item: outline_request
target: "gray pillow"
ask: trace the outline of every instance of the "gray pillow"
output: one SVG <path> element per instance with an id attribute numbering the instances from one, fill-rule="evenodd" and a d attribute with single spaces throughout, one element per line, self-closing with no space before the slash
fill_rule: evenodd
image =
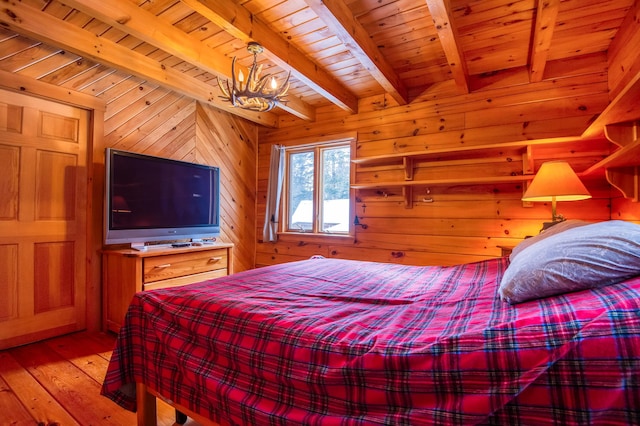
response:
<path id="1" fill-rule="evenodd" d="M 551 236 L 576 227 L 587 225 L 589 224 L 589 222 L 578 220 L 566 220 L 556 224 L 549 228 L 541 232 L 537 235 L 524 240 L 515 247 L 510 255 L 510 261 L 513 261 L 518 254 L 528 247 Z"/>
<path id="2" fill-rule="evenodd" d="M 629 222 L 619 221 L 607 221 L 573 228 L 547 237 L 525 248 L 511 262 L 502 278 L 499 289 L 499 294 L 502 299 L 512 304 L 563 293 L 604 286 L 617 283 L 640 274 L 640 226 Z"/>

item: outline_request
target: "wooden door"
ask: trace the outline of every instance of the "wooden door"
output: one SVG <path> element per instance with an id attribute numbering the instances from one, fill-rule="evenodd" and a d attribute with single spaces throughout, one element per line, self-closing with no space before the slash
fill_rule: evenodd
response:
<path id="1" fill-rule="evenodd" d="M 89 111 L 12 92 L 0 90 L 0 349 L 18 345 L 85 328 L 86 304 L 87 166 Z"/>

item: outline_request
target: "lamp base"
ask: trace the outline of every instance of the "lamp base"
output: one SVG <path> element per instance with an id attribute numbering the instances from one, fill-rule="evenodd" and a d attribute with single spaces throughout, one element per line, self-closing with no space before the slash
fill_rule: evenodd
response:
<path id="1" fill-rule="evenodd" d="M 562 217 L 561 219 L 556 219 L 550 222 L 543 222 L 543 226 L 540 232 L 542 232 L 561 222 L 565 221 L 566 220 Z"/>

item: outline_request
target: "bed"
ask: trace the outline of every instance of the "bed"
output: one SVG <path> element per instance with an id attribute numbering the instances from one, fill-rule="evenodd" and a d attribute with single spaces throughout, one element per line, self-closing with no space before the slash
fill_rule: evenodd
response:
<path id="1" fill-rule="evenodd" d="M 159 396 L 189 414 L 224 425 L 352 425 L 597 424 L 640 424 L 640 226 L 624 224 L 625 233 L 611 225 L 603 231 L 605 241 L 587 232 L 595 223 L 564 230 L 513 252 L 517 255 L 450 267 L 429 267 L 319 258 L 266 267 L 187 286 L 137 293 L 132 301 L 112 355 L 101 393 L 128 410 L 139 410 L 140 421 L 153 423 L 153 396 Z M 552 291 L 546 281 L 528 296 L 519 290 L 541 276 L 564 282 Z"/>

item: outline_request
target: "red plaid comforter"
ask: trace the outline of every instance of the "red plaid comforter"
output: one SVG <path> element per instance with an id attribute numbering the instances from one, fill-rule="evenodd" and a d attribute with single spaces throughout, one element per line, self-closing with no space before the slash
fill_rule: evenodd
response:
<path id="1" fill-rule="evenodd" d="M 505 258 L 451 267 L 422 267 L 331 259 L 315 259 L 242 272 L 235 275 L 188 286 L 140 293 L 133 299 L 103 383 L 102 393 L 127 409 L 135 410 L 135 398 L 131 384 L 139 380 L 169 399 L 222 424 L 253 425 L 321 424 L 325 425 L 536 424 L 640 424 L 640 278 L 596 290 L 588 290 L 512 306 L 499 301 L 496 288 L 507 262 Z"/>

